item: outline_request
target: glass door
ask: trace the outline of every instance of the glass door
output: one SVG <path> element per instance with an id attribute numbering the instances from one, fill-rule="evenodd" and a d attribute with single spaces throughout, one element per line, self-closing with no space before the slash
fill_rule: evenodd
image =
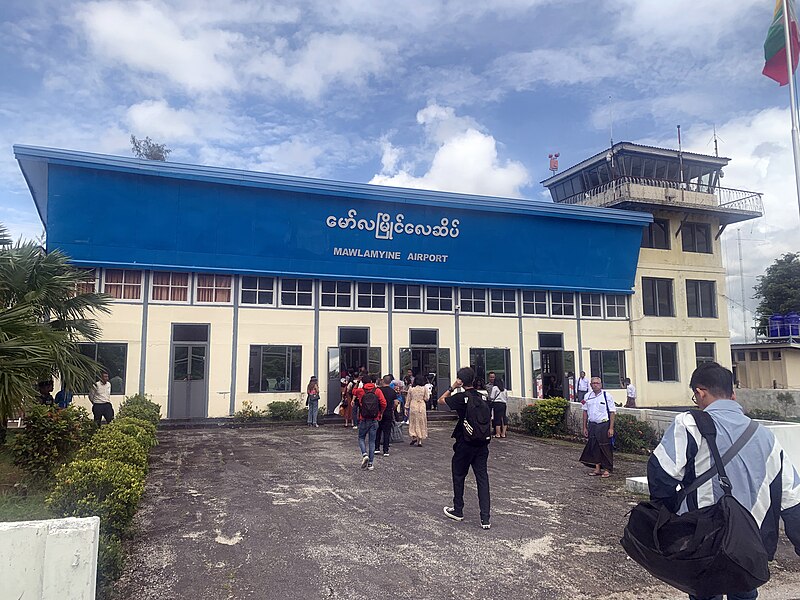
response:
<path id="1" fill-rule="evenodd" d="M 328 375 L 327 398 L 327 413 L 332 414 L 341 401 L 341 374 L 340 351 L 338 347 L 328 347 Z"/>

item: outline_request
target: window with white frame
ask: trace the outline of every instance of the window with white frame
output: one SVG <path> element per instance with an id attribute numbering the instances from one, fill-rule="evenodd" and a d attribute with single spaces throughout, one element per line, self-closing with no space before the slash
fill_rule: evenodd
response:
<path id="1" fill-rule="evenodd" d="M 333 308 L 350 308 L 352 304 L 352 283 L 348 281 L 321 281 L 321 306 Z"/>
<path id="2" fill-rule="evenodd" d="M 477 288 L 462 288 L 459 290 L 460 298 L 460 311 L 463 313 L 486 313 L 486 290 Z"/>
<path id="3" fill-rule="evenodd" d="M 575 316 L 574 293 L 560 292 L 552 291 L 554 292 L 550 292 L 551 302 L 551 314 L 554 316 Z"/>
<path id="4" fill-rule="evenodd" d="M 581 309 L 581 316 L 590 318 L 595 317 L 602 317 L 602 295 L 594 293 L 580 293 Z"/>
<path id="5" fill-rule="evenodd" d="M 523 314 L 532 315 L 547 315 L 547 291 L 542 291 L 524 290 L 522 293 L 522 302 Z"/>
<path id="6" fill-rule="evenodd" d="M 189 299 L 189 274 L 177 272 L 153 272 L 152 295 L 152 301 L 187 302 Z"/>
<path id="7" fill-rule="evenodd" d="M 75 287 L 75 291 L 76 295 L 96 293 L 98 288 L 97 283 L 98 270 L 94 268 L 78 268 L 77 270 L 81 273 L 82 279 Z"/>
<path id="8" fill-rule="evenodd" d="M 426 286 L 426 310 L 431 311 L 452 311 L 453 307 L 453 288 L 448 286 Z"/>
<path id="9" fill-rule="evenodd" d="M 289 278 L 285 279 L 281 279 L 281 306 L 304 306 L 308 307 L 313 306 L 313 281 L 309 279 L 300 279 Z"/>
<path id="10" fill-rule="evenodd" d="M 197 292 L 196 299 L 198 303 L 230 303 L 232 296 L 232 275 L 197 274 L 196 279 L 196 286 Z"/>
<path id="11" fill-rule="evenodd" d="M 359 282 L 357 285 L 357 308 L 382 309 L 386 307 L 386 284 L 374 282 Z"/>
<path id="12" fill-rule="evenodd" d="M 112 297 L 116 299 L 131 300 L 139 300 L 142 296 L 142 270 L 105 269 L 104 274 L 104 292 Z"/>
<path id="13" fill-rule="evenodd" d="M 493 314 L 516 314 L 516 290 L 500 289 L 492 289 L 490 292 L 490 309 Z"/>
<path id="14" fill-rule="evenodd" d="M 627 318 L 627 299 L 625 295 L 618 294 L 614 295 L 605 295 L 606 307 L 606 314 L 607 318 Z"/>
<path id="15" fill-rule="evenodd" d="M 393 286 L 394 300 L 394 309 L 399 310 L 421 310 L 422 286 L 418 285 L 396 284 Z"/>
<path id="16" fill-rule="evenodd" d="M 242 304 L 270 305 L 274 305 L 274 294 L 275 278 L 271 277 L 249 276 L 242 276 L 241 281 L 241 300 Z"/>

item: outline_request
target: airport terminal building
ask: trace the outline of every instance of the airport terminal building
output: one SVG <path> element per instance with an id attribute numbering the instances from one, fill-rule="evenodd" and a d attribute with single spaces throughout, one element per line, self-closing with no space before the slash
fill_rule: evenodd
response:
<path id="1" fill-rule="evenodd" d="M 340 371 L 365 366 L 372 373 L 401 375 L 409 368 L 431 379 L 440 391 L 449 384 L 459 366 L 471 364 L 483 375 L 493 369 L 517 396 L 570 395 L 570 374 L 584 370 L 603 377 L 605 387 L 623 401 L 620 379 L 629 376 L 639 388 L 640 405 L 677 404 L 688 399 L 688 376 L 699 361 L 715 359 L 729 365 L 730 349 L 720 235 L 728 224 L 762 215 L 760 194 L 719 187 L 719 176 L 728 159 L 620 143 L 544 181 L 554 202 L 498 198 L 357 184 L 25 146 L 13 147 L 45 229 L 48 250 L 59 249 L 94 274 L 94 289 L 113 296 L 112 314 L 101 318 L 103 340 L 82 347 L 110 370 L 116 398 L 141 391 L 151 395 L 169 419 L 232 415 L 247 399 L 260 408 L 274 400 L 303 399 L 308 378 L 317 374 L 328 409 L 338 405 Z"/>

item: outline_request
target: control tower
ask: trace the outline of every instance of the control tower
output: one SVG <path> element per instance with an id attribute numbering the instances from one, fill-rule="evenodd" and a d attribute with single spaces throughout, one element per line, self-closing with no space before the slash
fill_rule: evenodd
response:
<path id="1" fill-rule="evenodd" d="M 631 299 L 629 347 L 608 350 L 624 350 L 625 364 L 608 366 L 631 378 L 639 391 L 638 406 L 676 405 L 686 404 L 690 397 L 688 382 L 692 370 L 701 362 L 715 360 L 730 368 L 730 348 L 725 279 L 720 237 L 727 226 L 763 216 L 761 193 L 722 187 L 723 170 L 731 159 L 621 142 L 543 181 L 556 204 L 575 204 L 649 212 L 655 219 L 643 232 L 635 285 Z M 581 351 L 585 371 L 604 371 L 604 355 L 584 346 Z M 580 316 L 591 318 L 591 313 Z"/>

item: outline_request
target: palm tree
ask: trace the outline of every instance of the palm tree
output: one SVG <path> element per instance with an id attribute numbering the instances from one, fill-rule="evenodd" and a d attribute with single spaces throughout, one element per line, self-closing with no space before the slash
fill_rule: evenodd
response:
<path id="1" fill-rule="evenodd" d="M 25 400 L 35 397 L 34 385 L 36 381 L 57 376 L 73 387 L 84 387 L 92 381 L 99 367 L 97 363 L 80 352 L 77 344 L 81 341 L 92 341 L 98 338 L 100 329 L 94 317 L 98 313 L 109 313 L 108 298 L 105 294 L 89 293 L 78 293 L 80 284 L 90 280 L 89 274 L 70 265 L 68 257 L 59 251 L 46 253 L 42 247 L 32 242 L 23 242 L 13 245 L 6 229 L 0 224 L 0 443 L 4 442 L 7 419 L 20 409 Z"/>

